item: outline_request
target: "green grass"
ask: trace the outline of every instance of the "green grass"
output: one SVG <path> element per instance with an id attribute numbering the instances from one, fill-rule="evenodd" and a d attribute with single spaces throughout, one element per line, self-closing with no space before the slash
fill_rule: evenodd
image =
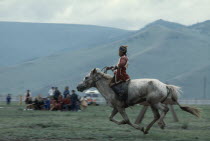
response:
<path id="1" fill-rule="evenodd" d="M 165 119 L 167 126 L 163 131 L 155 124 L 151 129 L 148 135 L 145 135 L 141 132 L 127 125 L 117 125 L 109 121 L 108 118 L 111 112 L 111 108 L 107 106 L 89 106 L 86 111 L 76 112 L 45 111 L 24 111 L 24 106 L 19 106 L 15 104 L 8 106 L 3 103 L 0 103 L 0 107 L 5 107 L 0 109 L 0 141 L 43 141 L 72 140 L 80 141 L 103 140 L 117 140 L 121 141 L 126 140 L 132 141 L 139 140 L 154 141 L 152 140 L 165 141 L 169 140 L 172 141 L 182 141 L 186 140 L 191 141 L 200 141 L 204 140 L 209 141 L 210 139 L 210 106 L 198 106 L 202 111 L 202 117 L 199 119 L 185 112 L 180 110 L 177 106 L 174 106 L 180 121 L 177 123 L 172 120 L 172 115 L 170 111 Z M 126 110 L 132 122 L 134 122 L 142 106 L 136 106 Z M 142 125 L 145 126 L 152 120 L 153 116 L 150 109 L 149 109 L 146 114 Z M 121 120 L 121 117 L 117 114 L 116 119 Z"/>

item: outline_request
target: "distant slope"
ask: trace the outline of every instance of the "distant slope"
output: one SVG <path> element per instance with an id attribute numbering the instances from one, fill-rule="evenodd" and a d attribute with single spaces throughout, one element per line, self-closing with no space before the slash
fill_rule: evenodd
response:
<path id="1" fill-rule="evenodd" d="M 8 66 L 13 65 L 19 64 L 26 61 L 34 60 L 38 58 L 67 51 L 73 51 L 78 49 L 95 47 L 96 46 L 105 44 L 125 37 L 132 32 L 130 31 L 119 29 L 106 27 L 87 25 L 62 24 L 33 23 L 27 23 L 5 22 L 0 22 L 0 57 L 1 55 L 0 63 L 0 67 Z"/>
<path id="2" fill-rule="evenodd" d="M 203 34 L 210 36 L 210 20 L 208 20 L 203 22 L 195 24 L 194 24 L 188 28 L 190 28 L 196 30 Z"/>
<path id="3" fill-rule="evenodd" d="M 183 87 L 181 88 L 184 89 L 184 92 L 182 96 L 180 97 L 187 99 L 198 99 L 205 98 L 203 99 L 210 98 L 209 91 L 210 93 L 210 65 L 203 67 L 197 70 L 192 70 L 194 71 L 184 73 L 169 80 L 167 82 L 175 84 Z M 204 96 L 204 79 L 206 79 L 206 96 Z"/>
<path id="4" fill-rule="evenodd" d="M 166 27 L 172 29 L 178 29 L 187 27 L 181 24 L 176 23 L 163 20 L 164 19 L 160 19 L 158 20 L 157 20 L 145 26 L 145 28 L 147 28 L 151 26 L 157 26 L 158 25 Z"/>
<path id="5" fill-rule="evenodd" d="M 90 70 L 96 67 L 100 68 L 107 66 L 114 65 L 118 59 L 117 52 L 120 45 L 124 44 L 128 45 L 130 62 L 128 72 L 132 78 L 155 78 L 167 83 L 183 86 L 184 96 L 183 98 L 202 98 L 202 94 L 193 92 L 192 87 L 197 87 L 197 77 L 204 78 L 198 72 L 196 77 L 190 77 L 193 79 L 184 79 L 179 81 L 175 80 L 178 76 L 187 77 L 186 72 L 202 69 L 205 66 L 210 65 L 210 42 L 208 36 L 188 27 L 183 26 L 174 28 L 170 26 L 168 28 L 168 21 L 166 27 L 165 24 L 152 24 L 128 36 L 124 39 L 113 42 L 109 44 L 96 46 L 92 48 L 66 52 L 61 54 L 49 56 L 32 61 L 13 67 L 4 68 L 0 69 L 0 93 L 22 93 L 27 89 L 31 89 L 36 94 L 41 93 L 46 94 L 47 90 L 52 86 L 59 86 L 62 90 L 64 86 L 68 85 L 72 88 L 74 88 Z M 192 82 L 191 86 L 184 85 L 190 80 Z"/>

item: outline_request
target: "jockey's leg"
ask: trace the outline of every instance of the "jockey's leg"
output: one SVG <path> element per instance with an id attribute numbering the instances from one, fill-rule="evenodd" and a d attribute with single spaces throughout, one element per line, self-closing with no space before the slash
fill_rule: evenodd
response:
<path id="1" fill-rule="evenodd" d="M 119 81 L 114 83 L 110 85 L 110 86 L 115 93 L 115 94 L 120 95 L 122 95 L 122 90 L 121 85 L 118 85 L 124 81 L 119 80 L 121 81 Z"/>
<path id="2" fill-rule="evenodd" d="M 116 75 L 115 74 L 109 84 L 110 87 L 112 87 L 119 84 L 123 82 L 123 81 L 119 79 L 120 80 L 118 80 Z"/>
<path id="3" fill-rule="evenodd" d="M 114 86 L 116 84 L 115 81 L 115 76 L 113 76 L 113 77 L 109 84 L 110 87 Z"/>

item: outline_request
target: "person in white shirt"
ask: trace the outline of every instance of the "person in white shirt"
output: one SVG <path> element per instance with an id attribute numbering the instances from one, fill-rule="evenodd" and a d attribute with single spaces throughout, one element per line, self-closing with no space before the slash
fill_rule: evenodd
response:
<path id="1" fill-rule="evenodd" d="M 48 93 L 51 98 L 54 94 L 55 88 L 53 86 L 49 91 Z"/>

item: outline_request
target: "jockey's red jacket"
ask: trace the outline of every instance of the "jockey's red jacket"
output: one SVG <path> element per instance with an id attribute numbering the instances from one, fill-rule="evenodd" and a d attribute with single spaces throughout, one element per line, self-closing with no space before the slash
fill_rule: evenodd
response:
<path id="1" fill-rule="evenodd" d="M 117 65 L 118 68 L 115 72 L 116 82 L 122 81 L 126 81 L 130 79 L 129 75 L 126 73 L 126 70 L 128 66 L 128 57 L 124 55 L 125 56 L 120 57 L 119 60 L 118 64 Z"/>

